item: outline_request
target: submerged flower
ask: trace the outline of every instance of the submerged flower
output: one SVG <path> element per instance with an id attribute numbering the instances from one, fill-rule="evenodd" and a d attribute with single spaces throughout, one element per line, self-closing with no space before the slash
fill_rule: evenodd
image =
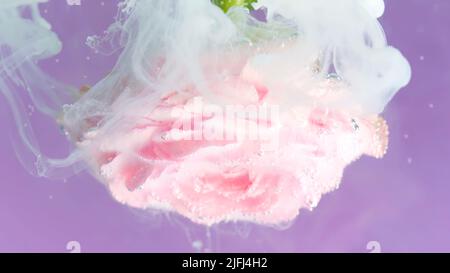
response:
<path id="1" fill-rule="evenodd" d="M 108 187 L 115 199 L 130 206 L 143 209 L 161 209 L 178 213 L 198 223 L 209 225 L 226 221 L 244 220 L 267 225 L 275 225 L 293 220 L 302 208 L 311 209 L 317 205 L 322 195 L 339 187 L 344 168 L 363 154 L 379 158 L 387 151 L 388 131 L 385 121 L 378 115 L 391 96 L 409 80 L 409 66 L 399 52 L 388 46 L 375 16 L 360 2 L 351 0 L 283 1 L 265 1 L 274 14 L 262 21 L 255 18 L 248 9 L 254 1 L 215 1 L 226 13 L 207 1 L 148 0 L 136 2 L 134 7 L 126 0 L 127 20 L 109 30 L 108 37 L 122 36 L 126 41 L 123 53 L 114 71 L 81 97 L 76 103 L 66 106 L 61 122 L 96 176 Z M 325 14 L 322 20 L 312 13 L 319 11 Z M 98 51 L 103 47 L 100 43 L 92 43 Z M 92 38 L 90 42 L 103 42 Z M 239 4 L 231 8 L 230 3 Z"/>
<path id="2" fill-rule="evenodd" d="M 106 183 L 115 198 L 125 204 L 138 208 L 160 208 L 176 212 L 196 222 L 209 225 L 223 221 L 242 220 L 273 225 L 293 220 L 302 208 L 313 209 L 323 194 L 339 187 L 344 167 L 364 154 L 382 157 L 387 147 L 387 126 L 380 117 L 318 107 L 297 106 L 276 113 L 249 115 L 229 114 L 222 105 L 209 101 L 196 90 L 187 88 L 182 91 L 175 91 L 161 98 L 155 107 L 149 108 L 142 104 L 116 121 L 117 131 L 104 133 L 106 129 L 93 127 L 85 133 L 78 142 L 79 147 L 85 152 L 98 176 Z M 277 96 L 259 83 L 248 80 L 249 76 L 243 73 L 233 80 L 213 84 L 215 94 L 247 106 L 265 107 L 269 104 L 276 105 Z M 323 90 L 314 90 L 318 100 L 326 100 L 346 93 L 332 80 L 325 80 Z M 252 139 L 251 132 L 252 128 L 256 132 Z M 208 137 L 206 132 L 216 132 Z M 231 90 L 240 96 L 235 96 Z"/>

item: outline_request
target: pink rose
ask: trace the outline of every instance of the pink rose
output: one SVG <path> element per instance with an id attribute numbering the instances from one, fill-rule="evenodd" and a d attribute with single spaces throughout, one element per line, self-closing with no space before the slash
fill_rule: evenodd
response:
<path id="1" fill-rule="evenodd" d="M 89 158 L 94 170 L 110 189 L 114 198 L 123 203 L 140 209 L 164 209 L 176 212 L 198 223 L 209 225 L 225 221 L 245 220 L 262 224 L 273 225 L 293 220 L 302 208 L 313 209 L 323 194 L 338 188 L 345 166 L 365 153 L 379 157 L 383 155 L 387 144 L 387 127 L 379 117 L 356 117 L 342 111 L 317 108 L 294 107 L 274 118 L 270 117 L 237 117 L 238 121 L 230 126 L 225 124 L 226 116 L 222 113 L 202 113 L 202 109 L 212 106 L 193 89 L 183 92 L 173 92 L 161 98 L 159 105 L 147 111 L 136 111 L 143 116 L 127 115 L 115 122 L 120 130 L 108 131 L 101 127 L 89 130 L 79 141 L 79 145 Z M 227 94 L 228 98 L 240 94 L 239 100 L 248 105 L 262 106 L 269 90 L 257 84 L 238 79 L 229 86 L 225 83 L 215 85 L 216 90 L 230 90 L 231 86 L 236 93 Z M 250 139 L 244 133 L 246 126 L 256 126 L 261 133 L 258 139 Z M 230 137 L 206 139 L 203 132 L 215 129 Z M 183 128 L 181 124 L 193 124 L 194 120 L 200 121 L 200 128 Z M 273 147 L 266 147 L 273 139 L 277 140 Z"/>

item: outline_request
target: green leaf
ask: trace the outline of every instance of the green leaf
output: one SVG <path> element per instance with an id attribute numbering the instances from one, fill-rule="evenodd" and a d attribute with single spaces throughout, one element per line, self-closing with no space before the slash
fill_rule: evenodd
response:
<path id="1" fill-rule="evenodd" d="M 241 7 L 248 8 L 246 9 L 252 10 L 254 9 L 253 4 L 257 3 L 258 0 L 212 0 L 212 3 L 216 5 L 222 9 L 225 13 L 228 12 L 229 9 L 236 6 Z"/>

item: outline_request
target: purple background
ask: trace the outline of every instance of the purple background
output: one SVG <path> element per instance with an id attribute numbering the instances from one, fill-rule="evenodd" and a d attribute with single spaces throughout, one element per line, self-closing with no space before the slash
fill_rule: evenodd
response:
<path id="1" fill-rule="evenodd" d="M 169 252 L 194 251 L 193 240 L 202 240 L 206 247 L 203 251 L 255 252 L 368 252 L 366 246 L 369 241 L 379 241 L 382 252 L 413 251 L 450 251 L 450 122 L 450 21 L 450 0 L 396 0 L 387 2 L 387 9 L 382 21 L 390 43 L 401 50 L 408 57 L 413 69 L 412 82 L 397 95 L 387 108 L 384 115 L 390 126 L 390 150 L 383 160 L 363 158 L 346 169 L 341 188 L 325 196 L 313 212 L 303 211 L 297 220 L 289 229 L 279 230 L 247 224 L 227 224 L 207 230 L 178 217 L 154 216 L 134 211 L 115 202 L 104 187 L 88 174 L 84 173 L 63 181 L 53 181 L 30 176 L 16 159 L 10 140 L 14 125 L 10 111 L 4 99 L 0 99 L 0 123 L 3 132 L 0 136 L 0 251 L 67 252 L 66 245 L 69 241 L 79 241 L 82 252 Z M 99 34 L 111 23 L 118 1 L 82 0 L 82 6 L 69 6 L 62 0 L 52 0 L 41 6 L 42 13 L 52 24 L 65 45 L 62 53 L 42 64 L 43 68 L 58 79 L 79 86 L 87 83 L 93 84 L 107 74 L 116 58 L 96 55 L 84 45 L 86 35 Z M 64 156 L 70 148 L 53 121 L 34 113 L 31 118 L 44 152 L 51 156 Z"/>

